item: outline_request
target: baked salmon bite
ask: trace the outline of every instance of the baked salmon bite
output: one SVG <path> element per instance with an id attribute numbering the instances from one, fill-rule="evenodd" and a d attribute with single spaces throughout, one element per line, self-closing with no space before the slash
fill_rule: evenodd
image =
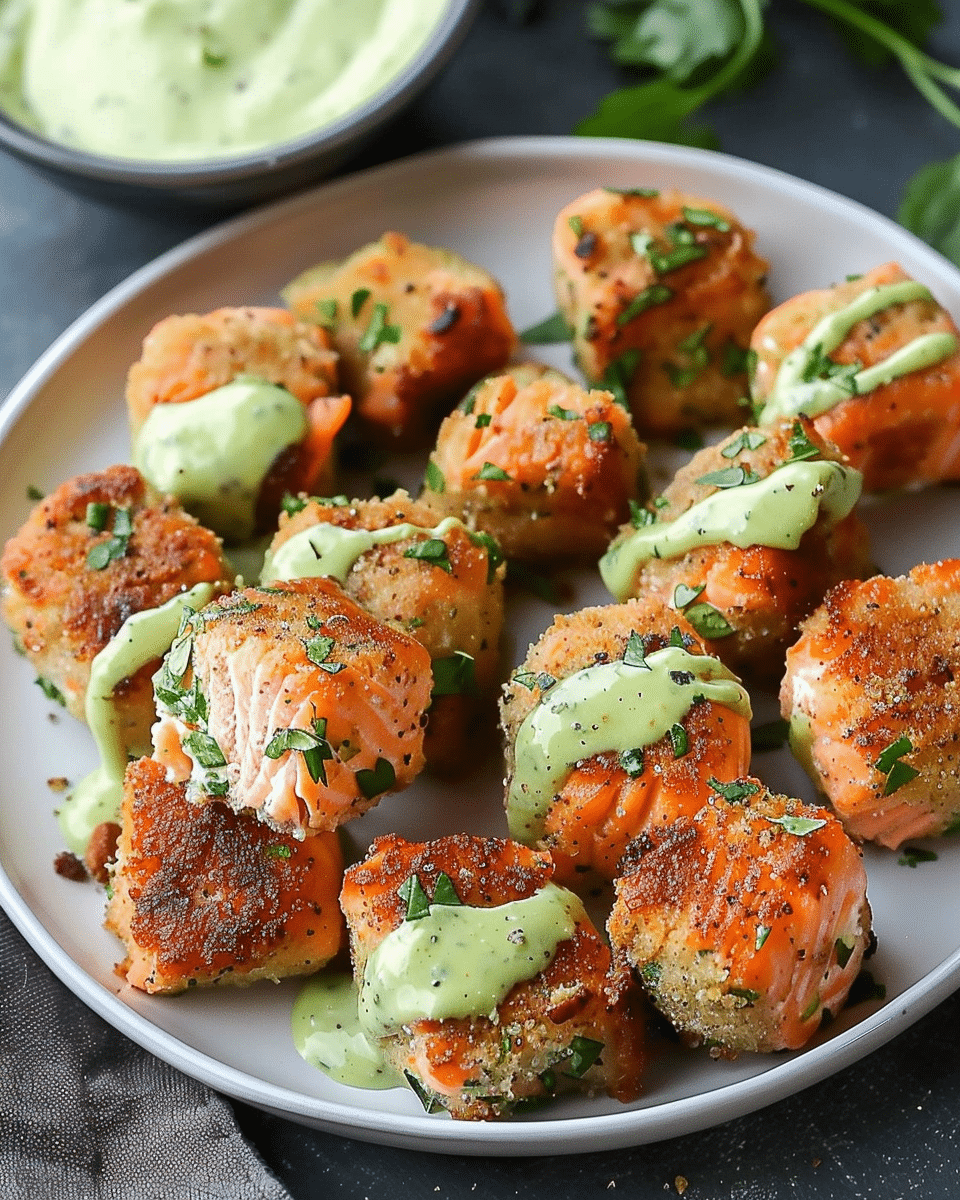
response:
<path id="1" fill-rule="evenodd" d="M 500 285 L 487 271 L 447 249 L 420 244 L 397 232 L 388 232 L 340 262 L 323 263 L 309 269 L 284 288 L 284 298 L 298 319 L 326 327 L 339 354 L 341 386 L 354 398 L 356 411 L 368 432 L 388 444 L 407 449 L 428 446 L 442 417 L 477 379 L 506 365 L 517 342 Z"/>
<path id="2" fill-rule="evenodd" d="M 154 755 L 174 782 L 186 782 L 189 799 L 203 802 L 218 797 L 237 810 L 251 809 L 272 828 L 297 836 L 331 830 L 377 803 L 384 794 L 404 788 L 424 766 L 423 738 L 432 682 L 429 654 L 417 641 L 371 616 L 349 599 L 334 579 L 316 578 L 236 591 L 190 616 L 156 678 L 159 719 L 154 730 Z"/>
<path id="3" fill-rule="evenodd" d="M 572 1089 L 607 1093 L 625 1102 L 637 1097 L 643 1065 L 643 1022 L 629 992 L 615 995 L 609 987 L 610 952 L 576 896 L 553 883 L 550 857 L 502 839 L 456 836 L 418 844 L 390 835 L 375 840 L 366 859 L 346 872 L 341 898 L 349 932 L 361 1023 L 399 1079 L 405 1076 L 429 1109 L 442 1108 L 458 1119 L 485 1120 L 503 1117 L 524 1104 Z"/>
<path id="4" fill-rule="evenodd" d="M 446 775 L 464 772 L 485 745 L 476 733 L 485 713 L 493 713 L 495 691 L 500 675 L 500 640 L 503 624 L 503 556 L 491 536 L 473 532 L 455 517 L 439 520 L 431 509 L 400 490 L 385 499 L 358 500 L 306 498 L 289 499 L 266 557 L 261 581 L 268 584 L 278 580 L 327 575 L 340 581 L 347 595 L 372 615 L 417 639 L 430 655 L 434 682 L 424 746 L 428 765 Z"/>
<path id="5" fill-rule="evenodd" d="M 616 960 L 638 976 L 652 1001 L 689 1043 L 706 1044 L 727 1052 L 799 1049 L 842 1007 L 871 942 L 871 916 L 866 894 L 866 875 L 858 849 L 829 811 L 769 792 L 759 780 L 748 777 L 717 786 L 714 798 L 697 813 L 643 834 L 628 849 L 607 928 Z"/>
<path id="6" fill-rule="evenodd" d="M 440 516 L 461 516 L 471 527 L 492 534 L 508 558 L 555 564 L 595 559 L 603 552 L 619 525 L 628 519 L 631 504 L 646 498 L 645 448 L 635 433 L 629 415 L 609 391 L 585 389 L 561 373 L 535 364 L 522 364 L 480 382 L 444 420 L 428 465 L 421 499 Z"/>
<path id="7" fill-rule="evenodd" d="M 960 673 L 960 558 L 919 565 L 898 579 L 879 575 L 863 582 L 844 582 L 829 591 L 822 605 L 804 622 L 798 640 L 788 653 L 780 697 L 783 715 L 790 723 L 790 746 L 853 837 L 897 849 L 905 840 L 944 833 L 960 822 L 960 713 L 957 690 Z"/>
<path id="8" fill-rule="evenodd" d="M 504 687 L 501 711 L 506 747 L 506 809 L 511 837 L 552 853 L 558 878 L 578 888 L 615 877 L 628 842 L 646 829 L 669 822 L 682 813 L 698 811 L 711 794 L 711 779 L 733 779 L 747 771 L 750 755 L 750 701 L 738 679 L 712 655 L 685 619 L 654 597 L 557 616 Z"/>
<path id="9" fill-rule="evenodd" d="M 861 491 L 861 475 L 802 417 L 763 429 L 744 427 L 718 444 L 697 451 L 655 502 L 637 510 L 599 562 L 604 583 L 617 599 L 651 593 L 687 617 L 711 651 L 752 684 L 777 685 L 782 675 L 785 648 L 795 639 L 798 623 L 820 602 L 828 587 L 842 579 L 862 577 L 872 573 L 868 530 L 855 510 Z"/>
<path id="10" fill-rule="evenodd" d="M 591 384 L 613 390 L 630 408 L 636 428 L 642 437 L 669 437 L 689 428 L 739 423 L 746 380 L 746 353 L 754 326 L 771 305 L 765 286 L 768 263 L 753 250 L 754 235 L 723 205 L 681 192 L 640 187 L 633 189 L 598 188 L 574 200 L 557 214 L 553 234 L 555 291 L 560 310 L 572 330 L 574 358 Z"/>
<path id="11" fill-rule="evenodd" d="M 233 581 L 218 538 L 185 512 L 173 497 L 159 493 L 131 466 L 118 465 L 69 479 L 36 505 L 24 525 L 6 544 L 0 564 L 3 578 L 2 613 L 16 640 L 39 675 L 38 682 L 75 717 L 85 721 L 91 676 L 130 618 L 157 610 L 198 585 L 208 585 L 207 598 L 230 589 Z M 114 722 L 125 747 L 134 754 L 150 753 L 150 728 L 155 719 L 152 677 L 160 663 L 157 655 L 151 655 L 109 682 Z"/>
<path id="12" fill-rule="evenodd" d="M 344 866 L 337 834 L 324 832 L 301 840 L 278 834 L 248 814 L 236 813 L 221 803 L 198 806 L 187 801 L 185 784 L 169 782 L 160 763 L 144 758 L 127 766 L 120 831 L 105 925 L 123 941 L 128 955 L 117 971 L 134 987 L 150 993 L 174 993 L 209 984 L 245 984 L 258 980 L 313 974 L 336 956 L 345 943 L 345 927 L 338 900 Z"/>
<path id="13" fill-rule="evenodd" d="M 802 413 L 811 417 L 820 434 L 834 442 L 863 475 L 865 491 L 876 492 L 960 478 L 960 332 L 951 316 L 924 285 L 908 276 L 898 264 L 888 262 L 848 281 L 793 297 L 770 312 L 758 323 L 751 340 L 751 394 L 763 426 Z"/>
<path id="14" fill-rule="evenodd" d="M 322 327 L 298 321 L 284 308 L 221 308 L 207 314 L 173 315 L 157 323 L 144 340 L 141 359 L 128 371 L 126 394 L 131 426 L 134 462 L 155 485 L 178 496 L 186 508 L 232 542 L 242 541 L 273 525 L 285 492 L 332 490 L 334 440 L 351 411 L 350 397 L 337 394 L 337 358 Z"/>

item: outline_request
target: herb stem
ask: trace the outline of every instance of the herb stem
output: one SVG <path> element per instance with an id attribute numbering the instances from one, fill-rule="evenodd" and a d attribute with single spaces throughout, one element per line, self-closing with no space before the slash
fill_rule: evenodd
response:
<path id="1" fill-rule="evenodd" d="M 896 57 L 905 73 L 916 88 L 943 117 L 960 128 L 960 109 L 934 81 L 938 80 L 951 87 L 960 89 L 960 71 L 925 54 L 889 26 L 845 0 L 803 0 L 807 4 L 822 11 L 842 22 L 855 27 L 867 34 Z"/>

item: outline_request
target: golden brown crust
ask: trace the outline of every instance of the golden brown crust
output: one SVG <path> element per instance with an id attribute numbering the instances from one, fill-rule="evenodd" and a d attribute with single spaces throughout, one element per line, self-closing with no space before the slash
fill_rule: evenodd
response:
<path id="1" fill-rule="evenodd" d="M 228 587 L 228 572 L 219 539 L 188 515 L 174 498 L 159 495 L 132 466 L 121 465 L 69 479 L 38 504 L 18 533 L 7 542 L 2 559 L 4 617 L 42 677 L 51 681 L 63 695 L 69 711 L 82 721 L 91 663 L 131 614 L 159 606 L 198 583 L 210 582 L 220 591 Z M 129 744 L 141 747 L 153 717 L 152 674 L 158 664 L 152 663 L 120 686 L 115 694 L 123 699 Z M 96 546 L 110 544 L 116 511 L 129 508 L 133 531 L 122 553 L 101 567 L 91 566 L 87 557 Z M 108 506 L 107 527 L 100 533 L 86 522 L 89 504 Z"/>
<path id="2" fill-rule="evenodd" d="M 130 984 L 148 992 L 175 992 L 212 983 L 240 983 L 312 973 L 330 961 L 342 946 L 344 927 L 337 899 L 344 864 L 336 834 L 322 834 L 300 841 L 276 833 L 248 815 L 238 815 L 221 804 L 194 806 L 185 799 L 185 785 L 167 782 L 162 766 L 148 758 L 131 763 L 125 777 L 121 835 L 105 925 L 124 941 L 128 956 L 121 969 Z"/>
<path id="3" fill-rule="evenodd" d="M 376 435 L 407 448 L 427 445 L 443 413 L 478 379 L 508 362 L 516 341 L 501 288 L 487 272 L 450 251 L 417 244 L 398 232 L 389 232 L 340 263 L 326 264 L 303 273 L 283 293 L 293 312 L 303 321 L 321 321 L 325 305 L 335 306 L 331 321 L 334 344 L 339 352 L 342 386 L 354 397 L 357 413 Z M 384 337 L 375 336 L 378 323 L 392 331 Z"/>
<path id="4" fill-rule="evenodd" d="M 823 512 L 795 550 L 755 545 L 743 550 L 729 542 L 697 548 L 674 558 L 654 558 L 642 564 L 635 575 L 632 595 L 654 594 L 668 605 L 676 605 L 679 597 L 694 597 L 692 603 L 709 605 L 720 614 L 732 632 L 705 639 L 708 649 L 744 678 L 759 684 L 777 684 L 782 674 L 785 649 L 795 640 L 799 623 L 818 604 L 829 587 L 843 579 L 864 577 L 873 571 L 868 530 L 855 510 L 838 522 Z M 760 430 L 744 427 L 717 444 L 698 451 L 663 492 L 652 511 L 658 521 L 668 522 L 720 489 L 715 484 L 698 481 L 712 473 L 737 469 L 764 478 L 791 458 L 790 441 L 798 427 L 822 460 L 846 462 L 836 447 L 821 437 L 805 417 Z M 749 436 L 763 439 L 754 449 L 743 440 Z M 621 533 L 628 537 L 633 528 L 627 525 Z"/>
<path id="5" fill-rule="evenodd" d="M 486 531 L 500 543 L 507 557 L 543 562 L 595 561 L 607 546 L 618 525 L 629 517 L 629 503 L 646 497 L 645 448 L 636 436 L 628 413 L 608 390 L 586 390 L 557 371 L 522 363 L 504 373 L 484 379 L 443 422 L 432 457 L 423 499 L 437 514 L 462 516 L 472 527 Z"/>
<path id="6" fill-rule="evenodd" d="M 636 1098 L 642 1066 L 642 1022 L 629 994 L 615 998 L 608 984 L 609 951 L 584 914 L 577 922 L 573 936 L 560 944 L 548 966 L 530 980 L 516 984 L 498 1007 L 496 1021 L 483 1017 L 415 1021 L 398 1034 L 381 1039 L 385 1054 L 397 1069 L 415 1076 L 424 1092 L 458 1119 L 488 1120 L 505 1114 L 523 1100 L 542 1098 L 559 1086 L 600 1087 L 624 1101 Z M 459 835 L 426 843 L 409 843 L 394 834 L 375 840 L 366 861 L 347 869 L 341 899 L 349 930 L 355 972 L 359 978 L 371 950 L 404 920 L 405 904 L 396 891 L 414 874 L 431 897 L 441 873 L 447 874 L 461 902 L 474 907 L 490 907 L 533 895 L 551 879 L 552 867 L 549 857 L 505 840 Z M 604 1043 L 598 1061 L 576 1082 L 563 1070 L 578 1039 Z"/>
<path id="7" fill-rule="evenodd" d="M 822 605 L 804 622 L 799 639 L 789 652 L 781 693 L 782 712 L 795 725 L 794 738 L 806 766 L 853 836 L 896 848 L 905 840 L 942 833 L 960 818 L 960 739 L 956 718 L 960 672 L 960 559 L 919 565 L 903 577 L 876 576 L 863 582 L 844 582 L 828 592 Z M 883 756 L 900 741 L 901 752 L 885 762 Z"/>
<path id="8" fill-rule="evenodd" d="M 620 376 L 640 436 L 669 436 L 689 427 L 738 421 L 738 403 L 745 390 L 744 358 L 751 332 L 770 304 L 764 281 L 769 264 L 753 252 L 754 236 L 721 204 L 673 190 L 647 193 L 596 189 L 571 202 L 557 215 L 553 237 L 555 286 L 559 307 L 572 326 L 575 357 L 588 380 L 602 383 L 611 371 Z"/>

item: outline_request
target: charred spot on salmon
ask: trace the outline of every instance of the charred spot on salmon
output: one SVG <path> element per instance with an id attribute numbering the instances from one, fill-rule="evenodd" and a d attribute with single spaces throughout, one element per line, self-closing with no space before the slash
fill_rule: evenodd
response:
<path id="1" fill-rule="evenodd" d="M 448 302 L 441 313 L 433 320 L 427 328 L 429 333 L 436 334 L 442 334 L 450 330 L 459 320 L 461 313 L 459 306 L 452 302 Z"/>

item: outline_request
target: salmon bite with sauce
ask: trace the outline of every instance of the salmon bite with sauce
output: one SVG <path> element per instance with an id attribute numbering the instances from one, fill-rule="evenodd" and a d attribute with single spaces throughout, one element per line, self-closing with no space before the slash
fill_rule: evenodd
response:
<path id="1" fill-rule="evenodd" d="M 340 900 L 347 922 L 362 1025 L 400 1081 L 405 1075 L 430 1111 L 443 1107 L 456 1119 L 487 1120 L 507 1115 L 526 1102 L 548 1098 L 562 1090 L 603 1091 L 625 1102 L 637 1098 L 643 1064 L 643 1023 L 629 990 L 614 995 L 609 986 L 610 953 L 576 895 L 554 884 L 551 857 L 506 840 L 460 835 L 417 844 L 389 834 L 375 840 L 366 859 L 346 871 Z"/>
<path id="2" fill-rule="evenodd" d="M 863 475 L 865 491 L 875 492 L 960 478 L 960 329 L 926 286 L 910 278 L 896 263 L 886 263 L 848 281 L 793 297 L 770 312 L 758 323 L 751 340 L 752 360 L 751 394 L 763 426 L 802 414 L 809 415 L 821 436 L 833 441 Z"/>
<path id="3" fill-rule="evenodd" d="M 346 595 L 335 580 L 318 577 L 238 590 L 190 616 L 156 678 L 159 718 L 154 730 L 154 755 L 174 782 L 186 782 L 188 798 L 202 803 L 219 797 L 236 810 L 252 810 L 272 828 L 297 836 L 334 829 L 412 782 L 424 765 L 423 740 L 432 679 L 428 652 L 409 636 L 369 615 Z"/>
<path id="4" fill-rule="evenodd" d="M 157 493 L 132 466 L 118 465 L 69 479 L 35 506 L 26 522 L 6 544 L 2 558 L 2 616 L 40 677 L 39 682 L 77 718 L 85 721 L 92 672 L 111 657 L 107 670 L 114 723 L 125 748 L 133 753 L 148 753 L 155 714 L 152 678 L 166 645 L 140 661 L 133 647 L 133 634 L 117 640 L 135 614 L 150 615 L 197 587 L 204 589 L 204 602 L 231 587 L 232 575 L 225 561 L 220 540 L 181 508 L 175 498 Z M 132 648 L 125 658 L 116 653 L 129 640 Z"/>
<path id="5" fill-rule="evenodd" d="M 222 308 L 203 315 L 173 315 L 157 323 L 144 340 L 141 358 L 128 371 L 126 394 L 135 463 L 155 485 L 178 496 L 185 506 L 230 541 L 242 541 L 273 524 L 285 492 L 329 490 L 333 481 L 333 441 L 351 411 L 350 397 L 335 394 L 338 384 L 338 357 L 322 327 L 296 320 L 285 308 Z"/>
<path id="6" fill-rule="evenodd" d="M 653 596 L 556 617 L 505 685 L 501 710 L 506 743 L 506 808 L 511 837 L 552 854 L 559 878 L 573 884 L 614 879 L 627 844 L 642 831 L 699 809 L 711 793 L 711 778 L 733 779 L 747 770 L 750 756 L 750 699 L 736 677 L 708 652 L 687 621 Z"/>
<path id="7" fill-rule="evenodd" d="M 619 524 L 627 519 L 632 504 L 646 497 L 645 448 L 635 433 L 629 415 L 609 391 L 585 389 L 561 373 L 533 363 L 524 363 L 479 382 L 443 422 L 427 468 L 422 501 L 440 516 L 460 516 L 472 527 L 493 535 L 508 558 L 551 563 L 595 558 L 604 551 Z"/>
<path id="8" fill-rule="evenodd" d="M 746 353 L 754 326 L 771 305 L 765 285 L 768 263 L 753 250 L 754 235 L 723 205 L 675 190 L 602 188 L 589 192 L 566 205 L 556 217 L 553 234 L 554 284 L 560 311 L 572 330 L 574 359 L 592 385 L 613 390 L 629 408 L 641 437 L 669 437 L 687 429 L 714 424 L 734 425 L 741 419 L 740 401 L 746 387 Z"/>
<path id="9" fill-rule="evenodd" d="M 503 558 L 497 545 L 487 534 L 471 532 L 455 517 L 436 522 L 432 510 L 400 490 L 383 500 L 289 499 L 265 559 L 262 582 L 272 584 L 281 580 L 314 576 L 336 577 L 348 595 L 369 613 L 415 638 L 429 652 L 434 683 L 424 744 L 428 765 L 444 774 L 463 774 L 476 759 L 485 742 L 476 735 L 487 710 L 494 711 L 493 695 L 499 678 L 500 640 L 503 623 Z"/>
<path id="10" fill-rule="evenodd" d="M 853 837 L 896 849 L 909 839 L 942 834 L 960 821 L 960 558 L 919 565 L 898 579 L 879 575 L 862 582 L 849 581 L 837 585 L 802 625 L 799 638 L 789 651 L 780 696 L 783 715 L 790 723 L 790 746 Z"/>
<path id="11" fill-rule="evenodd" d="M 607 925 L 617 965 L 637 976 L 653 1002 L 688 1042 L 707 1044 L 728 1053 L 799 1049 L 841 1008 L 871 946 L 871 913 L 866 894 L 866 875 L 858 849 L 829 811 L 767 790 L 757 779 L 747 778 L 716 784 L 714 797 L 700 811 L 643 834 L 629 847 L 616 886 L 617 897 Z"/>
<path id="12" fill-rule="evenodd" d="M 798 623 L 820 602 L 829 587 L 840 580 L 872 573 L 868 530 L 855 510 L 861 487 L 860 475 L 805 417 L 763 428 L 744 427 L 717 445 L 699 450 L 655 501 L 634 515 L 600 561 L 600 573 L 615 598 L 653 594 L 685 616 L 714 654 L 751 683 L 779 684 L 786 647 L 794 640 Z"/>
<path id="13" fill-rule="evenodd" d="M 448 249 L 420 244 L 397 232 L 385 232 L 379 240 L 354 252 L 343 261 L 318 264 L 302 273 L 284 289 L 284 298 L 298 319 L 325 327 L 340 356 L 340 384 L 354 398 L 355 410 L 368 432 L 396 447 L 410 449 L 429 445 L 439 421 L 466 389 L 483 376 L 506 365 L 517 343 L 502 288 L 488 272 Z"/>

